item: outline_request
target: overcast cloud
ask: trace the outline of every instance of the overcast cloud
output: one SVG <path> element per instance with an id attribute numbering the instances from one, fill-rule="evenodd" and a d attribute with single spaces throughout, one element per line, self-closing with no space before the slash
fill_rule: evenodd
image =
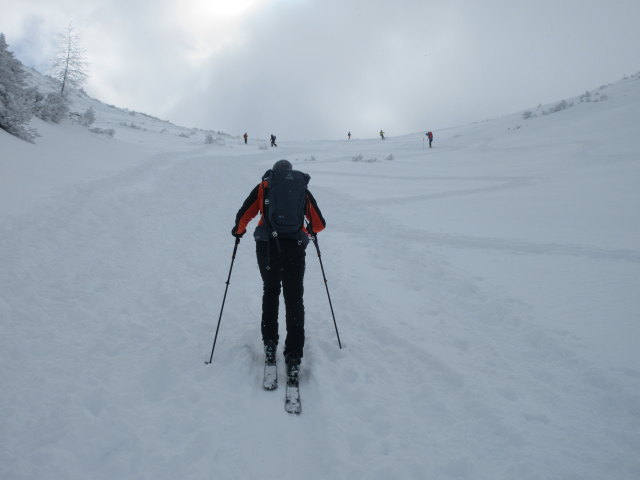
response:
<path id="1" fill-rule="evenodd" d="M 356 138 L 374 137 L 382 127 L 389 136 L 474 122 L 572 96 L 639 71 L 640 0 L 540 0 L 536 2 L 516 0 L 453 1 L 411 0 L 33 0 L 0 0 L 0 27 L 11 48 L 23 62 L 46 73 L 55 48 L 55 37 L 71 20 L 81 37 L 91 63 L 87 92 L 105 102 L 150 114 L 184 125 L 224 131 L 236 135 L 248 130 L 250 137 L 265 137 L 274 132 L 282 142 L 291 139 L 343 138 L 349 129 Z"/>

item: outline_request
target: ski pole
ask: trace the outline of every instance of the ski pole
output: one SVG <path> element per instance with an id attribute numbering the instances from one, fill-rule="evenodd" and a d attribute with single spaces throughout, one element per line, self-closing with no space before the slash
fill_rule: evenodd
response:
<path id="1" fill-rule="evenodd" d="M 211 364 L 220 326 L 223 311 L 227 294 L 228 289 L 230 282 L 231 274 L 238 246 L 240 242 L 240 237 L 236 237 L 235 243 L 232 256 L 231 264 L 227 280 L 222 304 L 218 321 L 214 339 L 212 348 L 211 353 L 210 360 L 204 364 Z"/>
<path id="2" fill-rule="evenodd" d="M 318 240 L 316 235 L 312 235 L 312 239 L 316 248 L 317 253 L 319 260 L 324 281 L 326 290 L 333 319 L 335 329 L 340 350 L 342 348 L 340 338 L 333 308 L 331 300 L 327 283 L 327 279 L 325 273 L 321 257 L 321 253 L 319 247 Z"/>

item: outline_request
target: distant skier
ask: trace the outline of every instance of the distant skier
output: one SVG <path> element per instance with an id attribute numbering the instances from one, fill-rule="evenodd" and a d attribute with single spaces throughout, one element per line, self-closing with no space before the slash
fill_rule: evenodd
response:
<path id="1" fill-rule="evenodd" d="M 244 143 L 247 144 L 248 140 L 248 134 L 246 131 L 243 136 L 244 140 Z"/>
<path id="2" fill-rule="evenodd" d="M 432 148 L 433 134 L 431 131 L 428 131 L 426 134 L 426 135 L 428 138 L 429 144 L 429 148 Z"/>
<path id="3" fill-rule="evenodd" d="M 270 139 L 272 148 L 273 147 L 277 147 L 276 140 L 276 136 L 272 134 L 271 133 Z"/>
<path id="4" fill-rule="evenodd" d="M 303 291 L 303 279 L 305 271 L 305 250 L 309 240 L 309 234 L 314 235 L 323 230 L 326 224 L 314 198 L 307 188 L 309 175 L 293 170 L 290 161 L 278 160 L 264 175 L 261 182 L 252 190 L 237 213 L 235 224 L 231 232 L 234 237 L 242 237 L 250 221 L 260 212 L 261 217 L 253 235 L 256 242 L 257 261 L 263 284 L 261 331 L 264 347 L 266 365 L 275 365 L 277 348 L 279 338 L 278 325 L 279 296 L 282 288 L 286 310 L 286 335 L 284 353 L 288 376 L 294 375 L 296 383 L 305 341 Z M 293 225 L 294 233 L 283 233 L 283 228 L 277 224 L 281 217 L 289 228 Z M 265 379 L 265 389 L 275 389 L 278 383 L 267 385 Z M 296 231 L 298 219 L 300 226 Z M 308 222 L 305 229 L 304 220 Z"/>
<path id="5" fill-rule="evenodd" d="M 348 135 L 348 139 L 349 141 L 351 137 L 351 133 L 349 130 Z"/>
<path id="6" fill-rule="evenodd" d="M 383 130 L 381 129 L 379 133 L 380 136 L 383 141 L 385 139 Z"/>

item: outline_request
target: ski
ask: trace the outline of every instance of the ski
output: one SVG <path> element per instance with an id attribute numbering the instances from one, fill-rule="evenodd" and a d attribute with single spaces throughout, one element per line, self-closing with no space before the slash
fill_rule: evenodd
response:
<path id="1" fill-rule="evenodd" d="M 299 388 L 299 382 L 297 376 L 289 376 L 286 387 L 285 404 L 285 409 L 288 413 L 295 414 L 301 414 L 301 402 Z"/>
<path id="2" fill-rule="evenodd" d="M 278 385 L 277 380 L 277 366 L 275 362 L 265 362 L 263 384 L 264 390 L 273 390 L 277 389 Z"/>

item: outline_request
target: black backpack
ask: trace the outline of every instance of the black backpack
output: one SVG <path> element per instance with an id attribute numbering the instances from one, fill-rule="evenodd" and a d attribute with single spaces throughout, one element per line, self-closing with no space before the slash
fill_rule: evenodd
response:
<path id="1" fill-rule="evenodd" d="M 265 193 L 265 222 L 269 230 L 270 235 L 277 238 L 298 238 L 299 234 L 304 222 L 307 187 L 310 176 L 302 172 L 294 170 L 273 170 L 266 176 L 269 186 Z"/>

